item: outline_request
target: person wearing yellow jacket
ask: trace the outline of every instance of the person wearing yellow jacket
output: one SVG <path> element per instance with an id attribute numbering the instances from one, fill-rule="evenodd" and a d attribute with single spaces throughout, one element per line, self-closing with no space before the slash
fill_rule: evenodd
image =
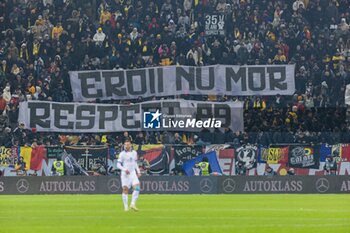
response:
<path id="1" fill-rule="evenodd" d="M 209 176 L 211 172 L 211 168 L 207 157 L 204 157 L 200 163 L 196 164 L 196 165 L 200 170 L 201 176 Z"/>
<path id="2" fill-rule="evenodd" d="M 63 27 L 62 27 L 61 23 L 57 23 L 57 24 L 54 28 L 53 26 L 52 33 L 52 39 L 59 39 L 63 31 Z"/>
<path id="3" fill-rule="evenodd" d="M 64 162 L 62 160 L 61 156 L 58 156 L 56 162 L 55 160 L 53 164 L 52 165 L 52 169 L 51 167 L 52 175 L 55 176 L 64 176 L 65 174 L 65 169 Z"/>

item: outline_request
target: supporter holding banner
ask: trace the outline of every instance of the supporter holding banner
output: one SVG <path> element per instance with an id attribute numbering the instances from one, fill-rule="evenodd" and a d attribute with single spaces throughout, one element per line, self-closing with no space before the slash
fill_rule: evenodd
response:
<path id="1" fill-rule="evenodd" d="M 156 96 L 159 97 L 179 95 L 183 94 L 196 95 L 226 95 L 231 96 L 268 95 L 293 95 L 295 91 L 295 65 L 266 65 L 244 66 L 213 65 L 209 66 L 196 67 L 180 66 L 155 67 L 149 68 L 115 71 L 108 70 L 86 71 L 73 71 L 69 73 L 73 96 L 75 102 L 84 102 L 100 100 L 107 100 L 136 99 L 141 96 L 144 98 Z"/>
<path id="2" fill-rule="evenodd" d="M 204 128 L 229 128 L 233 131 L 243 131 L 243 103 L 238 101 L 236 102 L 209 102 L 178 100 L 164 100 L 160 101 L 152 101 L 129 105 L 101 104 L 65 103 L 38 101 L 20 102 L 19 122 L 24 122 L 27 127 L 32 128 L 36 128 L 38 132 L 73 132 L 77 133 L 90 132 L 98 133 L 105 132 L 136 131 L 145 130 L 191 131 L 198 132 Z"/>
<path id="3" fill-rule="evenodd" d="M 216 35 L 224 36 L 225 34 L 225 15 L 223 14 L 213 14 L 209 15 L 209 14 L 205 16 L 205 35 L 208 36 L 214 36 L 212 35 L 218 36 Z"/>

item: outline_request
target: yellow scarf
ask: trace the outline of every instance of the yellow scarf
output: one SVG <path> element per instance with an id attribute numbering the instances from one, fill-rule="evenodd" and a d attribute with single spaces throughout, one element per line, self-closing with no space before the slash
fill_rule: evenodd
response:
<path id="1" fill-rule="evenodd" d="M 20 58 L 27 60 L 29 57 L 28 53 L 28 49 L 25 49 L 25 56 L 26 56 L 24 59 L 23 54 L 24 52 L 22 48 L 20 51 Z"/>
<path id="2" fill-rule="evenodd" d="M 241 35 L 239 30 L 235 30 L 234 32 L 235 36 L 236 39 L 240 37 L 240 35 Z"/>
<path id="3" fill-rule="evenodd" d="M 147 46 L 143 46 L 142 52 L 147 52 L 148 48 L 147 50 Z"/>
<path id="4" fill-rule="evenodd" d="M 36 43 L 36 45 L 34 42 L 33 47 L 33 55 L 38 55 L 40 47 L 40 43 Z"/>

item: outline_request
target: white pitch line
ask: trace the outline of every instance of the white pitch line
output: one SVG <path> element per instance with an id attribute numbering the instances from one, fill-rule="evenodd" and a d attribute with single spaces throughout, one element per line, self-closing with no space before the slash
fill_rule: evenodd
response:
<path id="1" fill-rule="evenodd" d="M 154 226 L 147 226 L 148 229 L 151 228 L 157 229 L 162 228 L 170 229 L 172 228 L 177 229 L 181 228 L 185 229 L 194 228 L 201 228 L 205 227 L 206 229 L 211 228 L 241 228 L 239 229 L 246 228 L 251 228 L 272 227 L 285 227 L 287 226 L 293 228 L 293 227 L 302 228 L 312 228 L 317 227 L 315 228 L 324 227 L 345 227 L 350 226 L 350 223 L 344 224 L 330 224 L 332 223 L 326 224 L 319 223 L 315 224 L 287 224 L 283 223 L 285 224 L 251 224 L 247 225 L 237 224 L 232 224 L 210 225 L 197 224 L 193 225 L 169 225 L 162 226 L 158 225 Z M 137 229 L 140 227 L 134 226 L 123 226 L 119 228 L 121 229 L 125 228 L 130 229 Z"/>
<path id="2" fill-rule="evenodd" d="M 250 211 L 248 212 L 255 211 L 253 212 L 260 211 L 270 211 L 285 212 L 296 211 L 315 212 L 319 212 L 322 210 L 320 209 L 308 209 L 302 208 L 304 209 L 298 208 L 291 209 L 279 208 L 263 208 L 259 209 L 254 207 L 250 208 L 203 208 L 191 209 L 191 211 L 196 212 L 194 211 L 202 212 L 206 210 L 211 211 L 209 212 L 219 211 L 217 212 L 227 211 L 231 212 L 238 211 Z M 172 209 L 170 208 L 166 209 L 160 208 L 155 208 L 143 209 L 143 211 L 152 211 L 179 212 L 183 212 L 183 210 L 188 210 L 188 207 L 184 207 L 183 209 L 177 207 L 176 209 Z M 350 210 L 337 210 L 327 209 L 327 212 L 342 213 L 350 213 Z"/>
<path id="3" fill-rule="evenodd" d="M 173 217 L 159 216 L 155 216 L 150 218 L 157 219 L 171 219 L 169 220 L 176 219 L 182 220 L 185 219 L 189 219 L 194 220 L 192 219 L 205 220 L 214 220 L 212 219 L 219 220 L 223 220 L 242 219 L 246 219 L 250 220 L 253 218 L 250 216 L 242 216 L 222 217 L 215 217 L 211 216 L 205 217 Z M 331 218 L 327 217 L 323 218 L 319 217 L 296 217 L 298 218 L 287 216 L 275 216 L 272 218 L 278 219 L 289 218 L 287 219 L 294 220 L 325 220 L 325 219 L 334 221 L 338 220 L 340 221 L 349 220 L 350 222 L 350 217 L 348 218 Z M 254 219 L 265 220 L 271 220 L 271 217 L 258 217 L 254 216 Z"/>

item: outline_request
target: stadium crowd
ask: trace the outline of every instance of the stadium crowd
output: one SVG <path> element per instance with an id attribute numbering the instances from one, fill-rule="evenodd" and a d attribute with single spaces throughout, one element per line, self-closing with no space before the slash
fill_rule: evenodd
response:
<path id="1" fill-rule="evenodd" d="M 237 145 L 248 142 L 266 145 L 273 143 L 329 143 L 350 142 L 350 132 L 344 101 L 345 86 L 350 83 L 350 1 L 346 0 L 166 0 L 147 1 L 135 0 L 104 0 L 100 1 L 66 0 L 0 0 L 0 85 L 2 92 L 0 99 L 0 145 L 10 146 L 36 143 L 53 144 L 82 144 L 119 143 L 131 136 L 136 143 L 230 143 Z M 107 135 L 95 134 L 74 134 L 40 133 L 34 128 L 29 130 L 21 123 L 17 123 L 19 102 L 27 100 L 45 100 L 63 102 L 73 101 L 68 72 L 72 70 L 125 69 L 171 65 L 203 66 L 213 64 L 239 65 L 270 64 L 296 64 L 296 93 L 292 96 L 256 96 L 246 97 L 224 96 L 172 96 L 168 98 L 179 98 L 218 101 L 244 101 L 244 120 L 245 132 L 233 132 L 227 128 L 225 132 L 204 130 L 196 134 L 162 132 L 158 133 L 141 132 L 129 135 L 127 131 Z M 216 12 L 225 15 L 225 36 L 205 36 L 205 15 Z M 130 103 L 133 101 L 109 101 L 109 103 Z M 140 97 L 137 101 L 146 101 Z"/>

